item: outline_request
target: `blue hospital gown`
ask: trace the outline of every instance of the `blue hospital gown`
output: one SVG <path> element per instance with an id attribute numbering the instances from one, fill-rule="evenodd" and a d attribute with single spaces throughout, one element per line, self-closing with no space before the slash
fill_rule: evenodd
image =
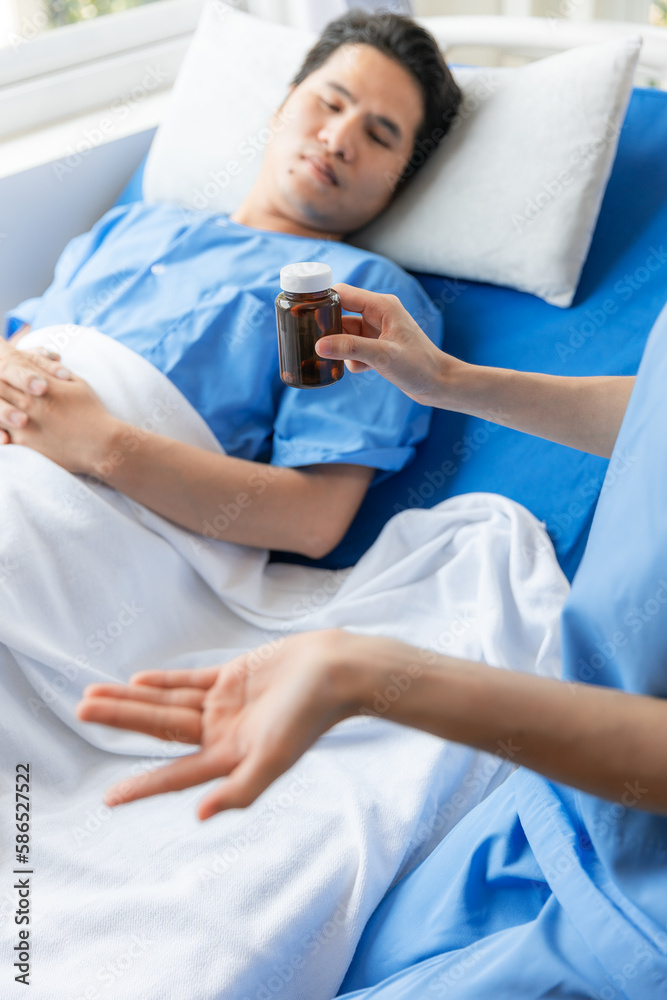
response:
<path id="1" fill-rule="evenodd" d="M 411 1000 L 442 997 L 463 1000 L 663 1000 L 667 997 L 667 818 L 634 808 L 648 792 L 639 776 L 629 772 L 621 803 L 611 803 L 520 769 L 460 822 L 426 860 L 390 891 L 370 918 L 339 995 L 347 1000 Z M 667 306 L 651 333 L 609 467 L 585 552 L 562 615 L 563 679 L 594 684 L 659 698 L 667 698 L 667 392 Z"/>
<path id="2" fill-rule="evenodd" d="M 234 222 L 226 215 L 202 213 L 167 205 L 138 203 L 112 208 L 89 232 L 70 241 L 57 263 L 53 284 L 41 297 L 27 300 L 8 313 L 4 332 L 7 337 L 25 322 L 36 328 L 63 322 L 95 327 L 143 356 L 170 378 L 208 424 L 229 455 L 284 466 L 345 462 L 376 468 L 373 485 L 412 461 L 416 445 L 428 432 L 431 410 L 412 401 L 374 372 L 354 375 L 346 371 L 340 382 L 314 391 L 289 388 L 280 381 L 275 310 L 281 266 L 295 261 L 316 260 L 331 264 L 335 282 L 344 282 L 375 291 L 394 293 L 435 343 L 442 344 L 442 317 L 417 280 L 388 259 L 344 243 L 256 229 Z"/>

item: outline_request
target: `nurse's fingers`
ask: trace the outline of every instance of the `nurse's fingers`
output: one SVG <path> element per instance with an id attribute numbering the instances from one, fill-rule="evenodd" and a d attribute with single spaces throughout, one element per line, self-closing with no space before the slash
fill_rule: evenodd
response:
<path id="1" fill-rule="evenodd" d="M 207 689 L 211 687 L 216 681 L 221 668 L 217 666 L 211 667 L 194 668 L 177 670 L 148 670 L 135 673 L 130 677 L 130 685 L 150 685 L 156 687 L 193 687 Z"/>
<path id="2" fill-rule="evenodd" d="M 75 707 L 75 714 L 80 720 L 143 733 L 164 740 L 192 744 L 200 744 L 202 712 L 198 709 L 169 705 L 161 705 L 101 696 L 86 698 Z"/>
<path id="3" fill-rule="evenodd" d="M 282 774 L 287 770 L 293 761 L 281 763 L 258 754 L 247 756 L 231 773 L 227 779 L 218 785 L 200 801 L 198 808 L 198 819 L 205 820 L 222 811 L 232 808 L 246 808 Z"/>
<path id="4" fill-rule="evenodd" d="M 371 367 L 383 374 L 387 371 L 393 358 L 397 352 L 397 345 L 388 340 L 371 339 L 365 336 L 352 335 L 347 332 L 341 335 L 327 336 L 316 341 L 315 348 L 317 355 L 325 358 L 344 359 L 348 368 L 352 371 L 360 371 L 366 368 Z"/>
<path id="5" fill-rule="evenodd" d="M 127 701 L 143 702 L 160 705 L 173 705 L 201 710 L 206 696 L 206 690 L 189 686 L 185 687 L 168 688 L 145 685 L 128 685 L 113 683 L 94 683 L 85 686 L 83 693 L 83 699 L 93 699 L 102 697 Z"/>
<path id="6" fill-rule="evenodd" d="M 223 775 L 226 769 L 218 756 L 209 751 L 203 751 L 182 757 L 170 765 L 161 767 L 150 772 L 118 782 L 106 790 L 104 800 L 107 805 L 112 806 L 167 792 L 178 791 L 203 783 Z"/>
<path id="7" fill-rule="evenodd" d="M 366 323 L 380 331 L 388 313 L 392 315 L 404 313 L 409 315 L 397 296 L 393 294 L 374 292 L 344 283 L 337 283 L 332 286 L 340 296 L 342 309 L 361 314 Z"/>
<path id="8" fill-rule="evenodd" d="M 345 315 L 347 316 L 342 316 L 342 326 L 343 332 L 351 336 L 363 336 L 363 319 L 359 316 Z"/>
<path id="9" fill-rule="evenodd" d="M 361 337 L 364 320 L 358 316 L 342 316 L 342 325 L 344 333 L 352 337 Z M 347 369 L 353 373 L 369 370 L 371 366 L 358 360 L 345 360 L 345 365 Z M 328 339 L 332 349 L 334 352 L 341 347 L 337 344 L 338 338 L 329 337 Z"/>

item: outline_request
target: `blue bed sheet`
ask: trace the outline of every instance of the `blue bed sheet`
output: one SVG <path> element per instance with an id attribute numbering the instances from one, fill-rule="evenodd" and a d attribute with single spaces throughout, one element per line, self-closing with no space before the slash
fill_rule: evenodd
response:
<path id="1" fill-rule="evenodd" d="M 576 298 L 569 310 L 551 306 L 531 295 L 489 285 L 414 272 L 445 318 L 445 350 L 472 363 L 564 375 L 635 374 L 648 334 L 667 298 L 667 92 L 636 88 L 633 93 L 619 141 L 619 148 Z M 428 438 L 418 447 L 415 460 L 405 469 L 370 491 L 346 536 L 337 548 L 315 565 L 334 569 L 354 564 L 376 538 L 386 521 L 400 510 L 412 507 L 428 508 L 452 496 L 475 491 L 493 491 L 517 500 L 545 522 L 564 572 L 571 581 L 584 549 L 608 461 L 463 415 L 436 410 Z M 141 198 L 142 163 L 119 200 L 125 202 Z M 312 563 L 303 557 L 286 553 L 272 553 L 273 560 Z"/>

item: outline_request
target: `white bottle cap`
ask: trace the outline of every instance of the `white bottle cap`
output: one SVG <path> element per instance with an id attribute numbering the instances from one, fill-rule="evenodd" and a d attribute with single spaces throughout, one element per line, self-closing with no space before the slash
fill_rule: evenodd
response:
<path id="1" fill-rule="evenodd" d="M 280 272 L 280 284 L 282 290 L 294 293 L 309 293 L 326 290 L 331 287 L 333 280 L 332 268 L 328 265 L 316 262 L 300 262 L 284 266 Z"/>

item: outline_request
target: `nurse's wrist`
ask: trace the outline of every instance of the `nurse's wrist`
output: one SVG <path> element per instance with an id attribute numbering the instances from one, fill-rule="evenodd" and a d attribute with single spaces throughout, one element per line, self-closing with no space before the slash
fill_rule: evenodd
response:
<path id="1" fill-rule="evenodd" d="M 441 353 L 442 355 L 436 374 L 436 387 L 434 394 L 436 401 L 431 404 L 440 408 L 475 416 L 495 422 L 501 422 L 504 415 L 500 402 L 500 395 L 507 373 L 502 369 L 471 364 Z"/>
<path id="2" fill-rule="evenodd" d="M 429 405 L 458 412 L 466 412 L 471 398 L 475 390 L 474 384 L 477 367 L 460 360 L 442 351 L 438 351 L 433 359 Z"/>
<path id="3" fill-rule="evenodd" d="M 401 695 L 410 688 L 415 681 L 423 675 L 428 655 L 426 651 L 394 639 L 384 637 L 353 635 L 339 629 L 343 643 L 337 655 L 333 656 L 329 675 L 333 699 L 341 712 L 341 718 L 356 715 L 378 715 L 390 718 L 394 716 L 395 694 Z"/>

